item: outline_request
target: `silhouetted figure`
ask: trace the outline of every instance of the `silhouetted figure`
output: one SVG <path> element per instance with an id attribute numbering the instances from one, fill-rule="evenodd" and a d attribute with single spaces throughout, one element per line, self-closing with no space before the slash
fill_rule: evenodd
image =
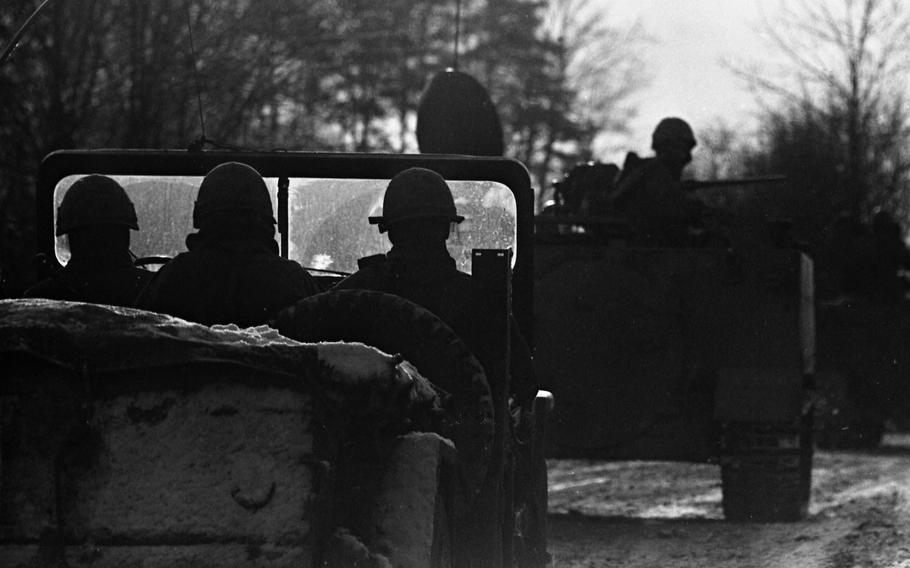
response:
<path id="1" fill-rule="evenodd" d="M 451 192 L 445 180 L 436 172 L 422 168 L 411 168 L 398 174 L 390 181 L 384 197 L 382 216 L 369 218 L 370 223 L 378 225 L 380 232 L 388 232 L 392 247 L 388 254 L 367 257 L 359 261 L 360 269 L 337 285 L 336 289 L 370 289 L 398 295 L 428 309 L 449 325 L 477 354 L 484 351 L 473 344 L 472 317 L 484 317 L 485 309 L 474 305 L 471 292 L 471 276 L 458 270 L 445 245 L 453 224 L 465 220 L 457 212 Z M 537 391 L 530 352 L 513 321 L 512 330 L 512 394 L 521 406 L 529 408 Z"/>
<path id="2" fill-rule="evenodd" d="M 199 231 L 186 237 L 187 252 L 181 253 L 163 267 L 138 302 L 139 307 L 172 315 L 207 325 L 232 323 L 245 327 L 263 324 L 278 310 L 319 291 L 318 286 L 309 273 L 296 262 L 281 258 L 275 238 L 275 220 L 267 186 L 258 172 L 250 166 L 234 161 L 214 167 L 205 177 L 200 187 L 193 211 L 193 224 Z"/>
<path id="3" fill-rule="evenodd" d="M 65 267 L 61 268 L 53 261 L 47 262 L 50 275 L 25 291 L 24 296 L 124 306 L 132 306 L 140 293 L 152 278 L 153 273 L 133 266 L 130 250 L 130 230 L 139 230 L 135 208 L 123 188 L 113 179 L 100 175 L 90 175 L 80 179 L 69 188 L 57 210 L 56 236 L 65 235 L 71 255 Z"/>
<path id="4" fill-rule="evenodd" d="M 642 240 L 659 244 L 683 244 L 687 242 L 690 227 L 700 226 L 704 203 L 685 194 L 681 180 L 682 171 L 692 158 L 691 153 L 696 143 L 691 127 L 682 119 L 672 117 L 661 120 L 652 135 L 652 149 L 656 152 L 654 157 L 642 159 L 632 152 L 627 157 L 612 200 L 615 210 L 626 213 Z"/>

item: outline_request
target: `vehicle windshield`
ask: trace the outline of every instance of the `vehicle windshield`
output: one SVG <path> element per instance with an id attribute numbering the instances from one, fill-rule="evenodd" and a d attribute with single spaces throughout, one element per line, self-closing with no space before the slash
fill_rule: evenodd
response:
<path id="1" fill-rule="evenodd" d="M 357 258 L 389 251 L 390 245 L 385 234 L 380 234 L 375 226 L 368 223 L 368 217 L 381 214 L 382 199 L 388 179 L 340 179 L 290 178 L 288 205 L 288 257 L 311 269 L 351 273 L 357 270 Z M 121 176 L 111 176 L 122 185 L 135 205 L 140 230 L 131 234 L 131 250 L 137 258 L 160 256 L 172 257 L 186 250 L 185 237 L 192 232 L 192 211 L 196 193 L 203 178 L 196 176 Z M 448 247 L 460 270 L 470 273 L 471 250 L 475 248 L 516 248 L 516 204 L 511 191 L 504 184 L 488 181 L 449 181 L 459 214 L 464 215 L 466 221 L 456 226 L 448 242 Z M 69 187 L 83 176 L 73 175 L 62 179 L 55 188 L 55 211 Z M 57 259 L 64 265 L 70 257 L 65 237 L 57 237 L 55 247 Z M 277 178 L 265 178 L 276 212 Z"/>

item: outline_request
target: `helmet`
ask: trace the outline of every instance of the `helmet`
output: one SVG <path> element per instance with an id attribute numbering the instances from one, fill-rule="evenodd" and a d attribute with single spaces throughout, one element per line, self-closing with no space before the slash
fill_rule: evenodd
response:
<path id="1" fill-rule="evenodd" d="M 207 173 L 200 186 L 193 212 L 193 226 L 198 229 L 203 219 L 213 213 L 221 211 L 234 211 L 245 210 L 257 213 L 275 223 L 272 205 L 268 189 L 262 177 L 254 168 L 240 162 L 226 162 L 215 167 Z"/>
<path id="2" fill-rule="evenodd" d="M 502 156 L 504 151 L 502 126 L 495 107 L 486 90 L 473 76 L 447 68 L 445 72 L 435 75 L 422 95 L 417 113 L 416 135 L 420 151 L 424 153 L 443 153 L 477 155 Z"/>
<path id="3" fill-rule="evenodd" d="M 94 174 L 79 179 L 69 188 L 57 210 L 56 231 L 57 236 L 63 235 L 79 227 L 104 224 L 120 225 L 138 231 L 138 222 L 134 206 L 121 185 L 110 177 Z"/>
<path id="4" fill-rule="evenodd" d="M 380 232 L 385 232 L 390 225 L 403 220 L 433 217 L 441 217 L 460 224 L 465 218 L 457 213 L 455 205 L 449 186 L 439 174 L 429 169 L 414 167 L 398 173 L 389 183 L 383 199 L 383 216 L 368 217 L 370 224 L 378 224 Z"/>
<path id="5" fill-rule="evenodd" d="M 692 130 L 688 123 L 680 118 L 672 117 L 662 119 L 655 129 L 652 135 L 652 149 L 656 149 L 663 144 L 681 142 L 688 144 L 690 149 L 696 145 L 696 141 Z"/>

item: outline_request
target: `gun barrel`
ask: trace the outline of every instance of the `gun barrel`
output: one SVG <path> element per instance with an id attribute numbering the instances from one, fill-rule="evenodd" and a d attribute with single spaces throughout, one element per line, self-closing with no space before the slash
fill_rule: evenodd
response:
<path id="1" fill-rule="evenodd" d="M 701 189 L 734 186 L 741 186 L 783 182 L 787 180 L 786 175 L 773 175 L 771 176 L 765 176 L 745 178 L 738 178 L 714 180 L 685 180 L 682 182 L 685 190 L 690 191 Z"/>

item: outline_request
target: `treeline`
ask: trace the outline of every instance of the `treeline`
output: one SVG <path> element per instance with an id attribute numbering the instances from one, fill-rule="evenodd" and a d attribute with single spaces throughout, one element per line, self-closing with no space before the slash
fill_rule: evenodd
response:
<path id="1" fill-rule="evenodd" d="M 246 148 L 415 152 L 414 119 L 420 94 L 433 74 L 455 64 L 456 3 L 427 0 L 103 0 L 70 0 L 48 3 L 0 71 L 0 261 L 9 289 L 19 289 L 27 280 L 34 239 L 33 182 L 41 157 L 56 149 L 81 147 L 184 148 L 202 136 L 219 144 Z M 586 9 L 587 0 L 462 0 L 457 65 L 487 86 L 502 116 L 508 155 L 524 160 L 540 185 L 562 164 L 590 158 L 591 143 L 604 125 L 621 130 L 629 111 L 622 104 L 642 76 L 629 35 L 607 26 L 596 11 Z M 0 45 L 4 45 L 40 2 L 33 0 L 4 0 L 0 15 Z M 601 93 L 606 104 L 592 106 L 591 90 L 613 81 L 622 85 Z M 584 67 L 599 50 L 617 64 L 608 68 Z"/>
<path id="2" fill-rule="evenodd" d="M 708 158 L 701 163 L 704 176 L 787 174 L 790 183 L 776 191 L 745 192 L 741 201 L 751 201 L 755 209 L 774 211 L 793 222 L 803 241 L 822 241 L 838 219 L 867 225 L 877 212 L 887 212 L 903 224 L 905 237 L 910 215 L 910 105 L 906 95 L 910 69 L 910 10 L 905 3 L 892 0 L 841 0 L 823 3 L 778 1 L 758 31 L 770 46 L 760 62 L 730 66 L 759 96 L 763 103 L 755 136 L 747 137 L 722 124 L 701 136 Z"/>

